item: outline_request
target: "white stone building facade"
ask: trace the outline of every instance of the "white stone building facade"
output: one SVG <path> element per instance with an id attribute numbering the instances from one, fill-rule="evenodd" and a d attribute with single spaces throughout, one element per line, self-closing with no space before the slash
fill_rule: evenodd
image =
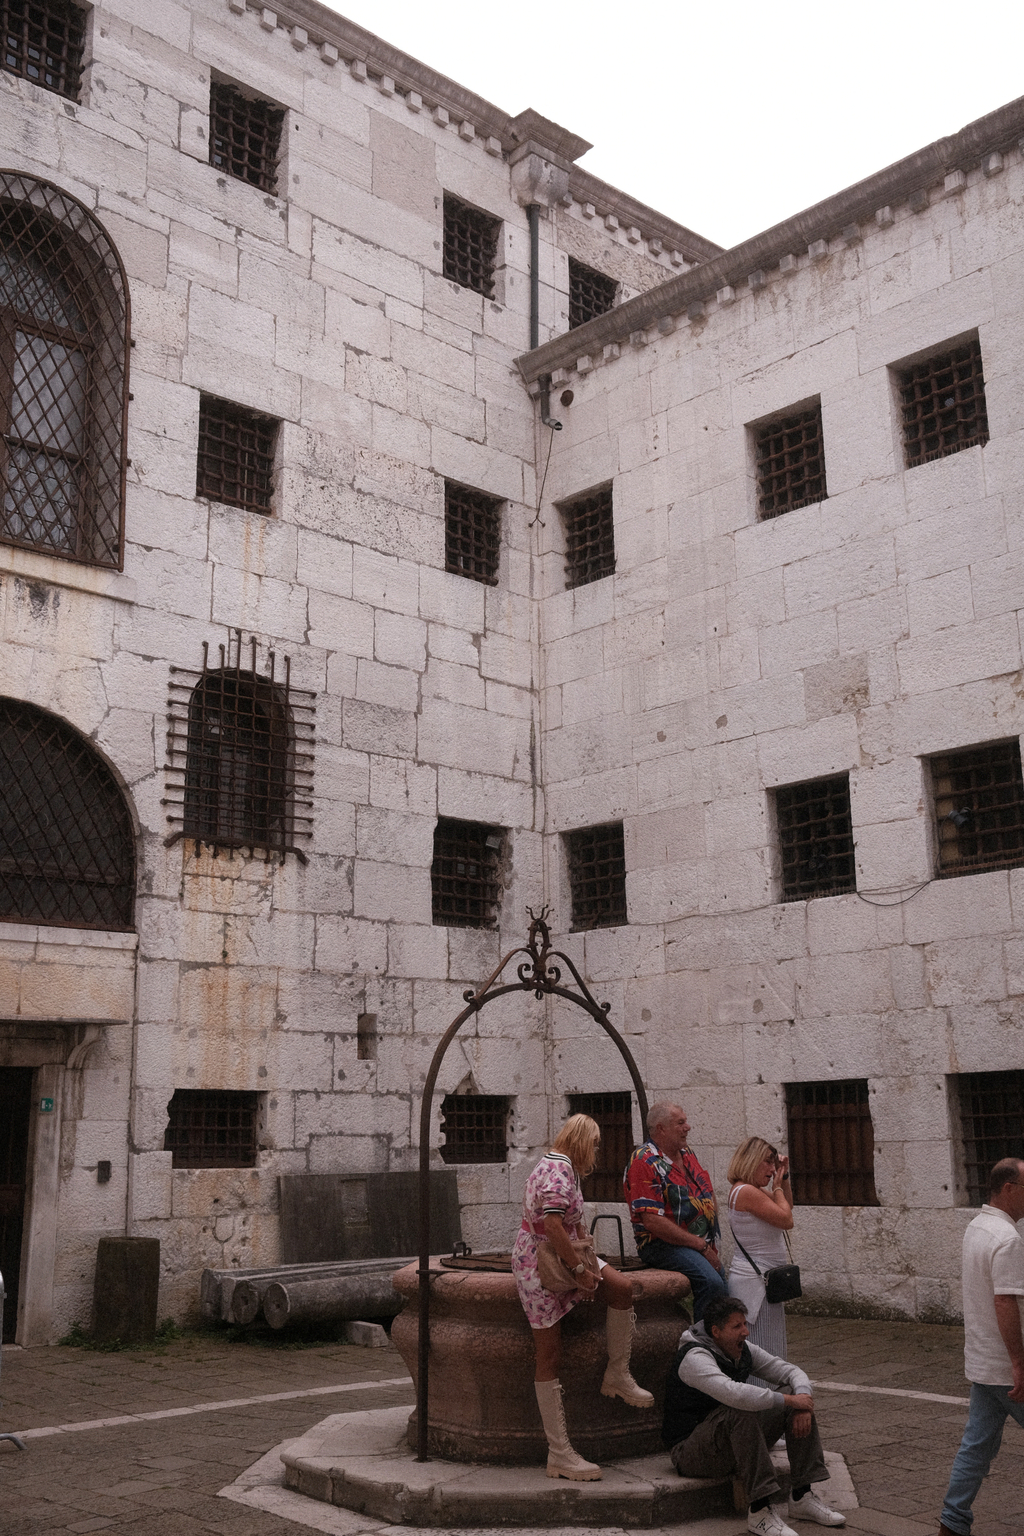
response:
<path id="1" fill-rule="evenodd" d="M 513 118 L 309 0 L 272 9 L 236 0 L 103 0 L 81 15 L 81 73 L 72 90 L 25 57 L 0 78 L 0 153 L 13 247 L 56 187 L 71 214 L 45 213 L 79 267 L 87 240 L 106 238 L 130 300 L 124 487 L 116 559 L 56 545 L 8 511 L 0 546 L 5 685 L 12 721 L 55 720 L 100 761 L 130 820 L 131 912 L 113 927 L 38 921 L 37 894 L 9 879 L 0 942 L 0 1076 L 28 1093 L 17 1337 L 43 1343 L 88 1313 L 99 1236 L 156 1235 L 162 1244 L 161 1314 L 194 1315 L 200 1270 L 279 1259 L 279 1175 L 403 1172 L 417 1162 L 419 1087 L 439 1035 L 540 906 L 635 1052 L 650 1098 L 682 1097 L 721 1192 L 730 1151 L 750 1132 L 784 1143 L 796 1116 L 853 1125 L 861 1184 L 843 1185 L 838 1151 L 797 1214 L 797 1255 L 818 1304 L 937 1317 L 957 1314 L 959 1249 L 982 1132 L 966 1122 L 969 1088 L 992 1135 L 1014 1136 L 1024 1064 L 1024 845 L 1015 837 L 1021 707 L 1023 103 L 1017 103 L 728 253 L 575 167 L 586 143 L 531 112 Z M 582 1015 L 505 1002 L 487 1011 L 446 1060 L 440 1092 L 508 1099 L 507 1158 L 459 1167 L 464 1234 L 474 1246 L 508 1246 L 526 1173 L 575 1095 L 627 1088 L 619 1058 Z M 273 729 L 252 750 L 289 823 L 251 822 L 242 848 L 230 806 L 207 839 L 182 836 L 210 784 L 184 763 L 202 681 L 206 667 L 267 711 L 288 663 L 296 718 L 315 721 L 311 794 L 294 749 L 276 781 Z M 167 1144 L 174 1095 L 247 1094 L 256 1138 L 250 1166 L 187 1166 Z M 438 821 L 498 829 L 490 926 L 449 926 L 438 909 Z M 626 919 L 575 932 L 566 833 L 621 826 Z M 273 466 L 261 509 L 209 495 L 211 424 L 269 431 Z M 240 172 L 210 119 L 228 100 L 280 114 L 273 190 Z M 476 580 L 453 554 L 452 509 L 463 492 L 497 531 L 490 576 Z M 451 210 L 481 215 L 495 242 L 483 289 L 451 275 Z M 953 358 L 952 418 L 910 465 L 907 389 L 943 388 Z M 573 587 L 573 499 L 591 493 L 613 541 Z M 569 259 L 610 282 L 615 305 L 569 329 L 573 281 Z M 28 450 L 15 361 L 4 409 L 9 476 Z M 828 848 L 789 836 L 830 785 Z M 767 453 L 776 451 L 782 503 L 765 511 Z M 8 333 L 24 353 L 24 303 L 8 307 Z M 30 346 L 66 349 L 50 316 Z M 803 422 L 797 470 L 785 436 Z"/>

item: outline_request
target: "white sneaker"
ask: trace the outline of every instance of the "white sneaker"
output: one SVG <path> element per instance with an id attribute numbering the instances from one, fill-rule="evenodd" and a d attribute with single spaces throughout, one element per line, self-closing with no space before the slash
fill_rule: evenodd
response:
<path id="1" fill-rule="evenodd" d="M 828 1507 L 816 1493 L 811 1489 L 798 1500 L 789 1498 L 789 1512 L 790 1518 L 810 1521 L 824 1526 L 835 1527 L 845 1526 L 846 1521 L 844 1515 Z"/>
<path id="2" fill-rule="evenodd" d="M 756 1512 L 748 1511 L 747 1528 L 754 1536 L 798 1536 L 784 1521 L 776 1506 L 770 1504 Z"/>

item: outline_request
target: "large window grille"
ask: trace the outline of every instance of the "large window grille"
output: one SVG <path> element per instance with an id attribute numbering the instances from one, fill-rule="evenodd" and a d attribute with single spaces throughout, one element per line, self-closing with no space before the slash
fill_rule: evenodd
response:
<path id="1" fill-rule="evenodd" d="M 200 399 L 199 437 L 197 463 L 197 495 L 235 507 L 265 513 L 271 510 L 276 439 L 279 424 L 276 419 L 203 394 Z"/>
<path id="2" fill-rule="evenodd" d="M 774 794 L 782 867 L 782 902 L 841 894 L 856 890 L 855 856 L 848 775 L 841 775 L 776 789 Z"/>
<path id="3" fill-rule="evenodd" d="M 622 823 L 613 823 L 570 831 L 564 834 L 570 888 L 573 931 L 626 924 L 628 920 L 626 899 L 624 838 Z"/>
<path id="4" fill-rule="evenodd" d="M 788 1145 L 795 1203 L 811 1205 L 879 1205 L 874 1179 L 874 1138 L 866 1079 L 829 1082 L 806 1082 L 786 1085 Z"/>
<path id="5" fill-rule="evenodd" d="M 570 291 L 569 308 L 569 328 L 573 329 L 611 310 L 614 306 L 618 286 L 615 280 L 586 266 L 570 257 L 568 262 Z"/>
<path id="6" fill-rule="evenodd" d="M 759 513 L 761 520 L 767 520 L 827 498 L 821 410 L 820 406 L 774 421 L 755 430 L 756 465 Z"/>
<path id="7" fill-rule="evenodd" d="M 507 1130 L 510 1102 L 507 1096 L 467 1094 L 449 1094 L 443 1099 L 441 1129 L 444 1138 L 440 1150 L 442 1161 L 448 1164 L 489 1163 L 504 1163 L 507 1159 Z"/>
<path id="8" fill-rule="evenodd" d="M 242 635 L 238 630 L 220 651 L 220 666 L 212 668 L 206 643 L 202 671 L 172 667 L 168 722 L 168 821 L 175 829 L 167 839 L 168 844 L 183 838 L 218 849 L 262 850 L 266 857 L 294 852 L 304 863 L 307 857 L 296 841 L 311 838 L 315 694 L 291 686 L 289 658 L 285 658 L 282 677 L 278 678 L 275 652 L 267 653 L 268 674 L 257 673 L 257 641 L 251 637 L 247 667 L 242 666 Z"/>
<path id="9" fill-rule="evenodd" d="M 443 276 L 490 299 L 494 291 L 494 274 L 501 221 L 492 216 L 470 207 L 448 194 L 444 197 L 443 220 Z"/>
<path id="10" fill-rule="evenodd" d="M 176 1089 L 168 1105 L 168 1124 L 165 1132 L 164 1151 L 172 1151 L 172 1168 L 219 1168 L 256 1166 L 258 1150 L 259 1094 L 249 1091 Z"/>
<path id="11" fill-rule="evenodd" d="M 972 1206 L 979 1206 L 988 1201 L 990 1172 L 996 1163 L 1007 1157 L 1024 1158 L 1024 1070 L 1012 1069 L 1003 1071 L 964 1073 L 951 1078 L 955 1112 L 959 1120 L 962 1164 L 962 1195 Z"/>
<path id="12" fill-rule="evenodd" d="M 561 504 L 559 509 L 563 518 L 566 532 L 566 587 L 571 589 L 596 581 L 615 572 L 615 555 L 612 486 L 607 486 Z"/>
<path id="13" fill-rule="evenodd" d="M 966 343 L 900 372 L 897 377 L 901 408 L 906 468 L 912 467 L 988 441 L 989 435 L 980 344 L 976 337 Z"/>
<path id="14" fill-rule="evenodd" d="M 129 809 L 114 775 L 92 745 L 67 723 L 33 705 L 0 698 L 0 920 L 124 931 L 132 929 L 135 876 L 134 835 Z"/>
<path id="15" fill-rule="evenodd" d="M 488 928 L 496 926 L 500 910 L 506 833 L 501 827 L 440 817 L 435 828 L 431 874 L 432 894 L 432 922 L 438 926 Z"/>
<path id="16" fill-rule="evenodd" d="M 284 110 L 262 99 L 247 96 L 232 85 L 212 80 L 210 104 L 210 162 L 213 166 L 270 194 L 275 194 Z"/>
<path id="17" fill-rule="evenodd" d="M 63 557 L 113 568 L 121 565 L 128 324 L 128 290 L 121 261 L 103 228 L 76 199 L 48 184 L 0 170 L 0 541 Z"/>
<path id="18" fill-rule="evenodd" d="M 601 1136 L 596 1167 L 582 1182 L 584 1198 L 590 1201 L 623 1201 L 623 1175 L 633 1149 L 632 1112 L 632 1098 L 629 1091 L 604 1093 L 572 1093 L 568 1095 L 569 1115 L 582 1113 L 590 1116 L 600 1126 Z"/>
<path id="19" fill-rule="evenodd" d="M 445 538 L 446 570 L 494 586 L 498 579 L 502 502 L 495 498 L 452 482 L 445 481 Z"/>
<path id="20" fill-rule="evenodd" d="M 930 759 L 938 842 L 938 876 L 946 877 L 1024 865 L 1024 791 L 1019 740 L 1013 739 L 934 756 Z"/>
<path id="21" fill-rule="evenodd" d="M 85 12 L 67 0 L 0 0 L 0 69 L 77 102 L 79 94 L 85 34 Z"/>

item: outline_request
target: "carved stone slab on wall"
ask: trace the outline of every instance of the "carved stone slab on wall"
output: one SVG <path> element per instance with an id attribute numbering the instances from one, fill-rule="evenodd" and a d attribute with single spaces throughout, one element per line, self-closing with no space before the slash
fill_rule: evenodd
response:
<path id="1" fill-rule="evenodd" d="M 409 1256 L 418 1250 L 418 1175 L 413 1172 L 394 1172 L 348 1178 L 338 1175 L 293 1175 L 280 1177 L 282 1264 Z M 462 1235 L 456 1171 L 439 1169 L 430 1173 L 431 1223 L 431 1250 L 437 1254 L 449 1252 Z"/>

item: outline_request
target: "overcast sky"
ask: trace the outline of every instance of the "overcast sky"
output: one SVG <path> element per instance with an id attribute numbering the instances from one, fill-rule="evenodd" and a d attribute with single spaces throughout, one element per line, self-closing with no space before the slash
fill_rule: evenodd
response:
<path id="1" fill-rule="evenodd" d="M 864 0 L 788 0 L 784 5 L 742 0 L 721 4 L 650 0 L 612 5 L 605 1 L 516 0 L 515 5 L 445 0 L 327 0 L 338 11 L 513 114 L 530 106 L 594 143 L 581 165 L 721 245 L 735 244 L 1024 93 L 1024 3 L 1020 0 Z"/>

